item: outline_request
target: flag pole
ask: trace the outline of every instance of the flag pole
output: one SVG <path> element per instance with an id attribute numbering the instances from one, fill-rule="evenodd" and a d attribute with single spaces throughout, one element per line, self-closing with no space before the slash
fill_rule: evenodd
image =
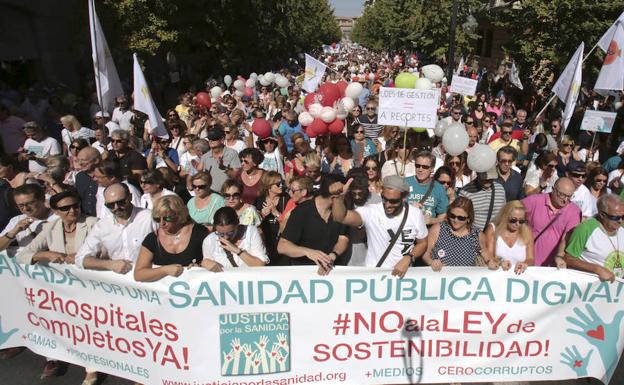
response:
<path id="1" fill-rule="evenodd" d="M 91 24 L 93 40 L 93 44 L 95 48 L 94 52 L 95 56 L 95 63 L 96 69 L 95 74 L 96 86 L 96 90 L 98 98 L 98 104 L 100 108 L 100 111 L 104 112 L 103 99 L 101 91 L 100 72 L 98 49 L 97 39 L 96 20 L 95 6 L 93 0 L 89 0 L 89 5 L 91 12 Z"/>
<path id="2" fill-rule="evenodd" d="M 403 142 L 403 150 L 405 153 L 406 149 L 407 135 L 408 129 L 407 125 L 408 123 L 408 119 L 406 119 Z M 405 168 L 406 164 L 405 159 L 402 163 L 402 167 L 401 176 L 404 180 L 405 177 Z"/>

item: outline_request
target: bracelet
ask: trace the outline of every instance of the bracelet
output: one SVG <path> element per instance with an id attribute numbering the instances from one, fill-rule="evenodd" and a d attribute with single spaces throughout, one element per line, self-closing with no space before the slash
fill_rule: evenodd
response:
<path id="1" fill-rule="evenodd" d="M 239 252 L 235 254 L 237 254 L 239 256 L 243 255 L 241 254 L 247 251 L 241 248 L 239 248 Z"/>
<path id="2" fill-rule="evenodd" d="M 8 232 L 4 234 L 5 237 L 11 240 L 13 240 L 17 237 L 13 236 L 14 237 L 9 236 L 9 233 Z"/>

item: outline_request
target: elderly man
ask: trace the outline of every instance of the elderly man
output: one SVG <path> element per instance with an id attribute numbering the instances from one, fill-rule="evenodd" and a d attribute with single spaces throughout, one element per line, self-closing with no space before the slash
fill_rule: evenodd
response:
<path id="1" fill-rule="evenodd" d="M 527 122 L 527 111 L 523 109 L 519 109 L 516 113 L 516 118 L 513 124 L 513 130 L 516 131 L 521 131 L 528 127 Z"/>
<path id="2" fill-rule="evenodd" d="M 477 173 L 477 178 L 466 185 L 460 191 L 460 196 L 466 197 L 472 201 L 474 209 L 474 226 L 483 231 L 489 222 L 490 223 L 497 215 L 506 202 L 506 193 L 504 187 L 496 181 L 498 174 L 496 168 L 493 168 L 483 173 Z"/>
<path id="3" fill-rule="evenodd" d="M 565 267 L 565 261 L 566 235 L 581 222 L 581 210 L 571 200 L 575 190 L 575 185 L 568 177 L 558 179 L 551 193 L 534 194 L 527 197 L 522 200 L 527 210 L 528 223 L 533 230 L 535 249 L 535 266 L 550 266 Z"/>
<path id="4" fill-rule="evenodd" d="M 83 213 L 89 216 L 96 216 L 97 213 L 96 208 L 98 184 L 93 177 L 95 167 L 99 164 L 101 160 L 99 151 L 95 148 L 91 147 L 85 147 L 77 154 L 77 159 L 80 169 L 76 176 L 75 187 L 81 199 L 81 208 Z"/>
<path id="5" fill-rule="evenodd" d="M 130 131 L 132 127 L 132 121 L 134 114 L 129 108 L 128 100 L 126 96 L 117 96 L 116 101 L 117 107 L 113 111 L 111 121 L 115 123 L 122 129 L 126 131 Z"/>
<path id="6" fill-rule="evenodd" d="M 111 132 L 111 141 L 112 151 L 109 158 L 110 159 L 119 163 L 124 177 L 139 176 L 147 167 L 147 163 L 145 158 L 137 151 L 129 147 L 130 132 L 119 129 Z"/>
<path id="7" fill-rule="evenodd" d="M 131 194 L 126 184 L 114 183 L 107 187 L 104 192 L 104 204 L 113 215 L 101 219 L 91 230 L 82 246 L 78 249 L 75 259 L 76 266 L 80 268 L 99 270 L 111 270 L 121 274 L 124 274 L 131 270 L 140 250 L 142 242 L 146 235 L 156 230 L 156 226 L 152 219 L 150 210 L 135 207 L 131 202 Z"/>
<path id="8" fill-rule="evenodd" d="M 369 267 L 393 267 L 392 274 L 402 278 L 413 261 L 421 256 L 426 251 L 428 232 L 422 212 L 406 204 L 409 188 L 399 176 L 389 176 L 383 179 L 382 202 L 364 205 L 353 210 L 347 210 L 344 201 L 344 195 L 349 189 L 349 181 L 345 186 L 338 182 L 332 186 L 332 194 L 333 198 L 332 213 L 334 220 L 349 226 L 364 227 L 366 231 L 368 246 L 365 265 Z"/>
<path id="9" fill-rule="evenodd" d="M 211 190 L 219 192 L 223 184 L 227 179 L 236 176 L 241 166 L 240 160 L 236 151 L 226 147 L 224 142 L 225 134 L 221 128 L 215 128 L 208 132 L 208 142 L 211 150 L 201 156 L 201 164 L 200 168 L 210 174 L 212 178 Z"/>
<path id="10" fill-rule="evenodd" d="M 376 141 L 380 134 L 383 129 L 383 125 L 378 124 L 377 106 L 376 102 L 369 100 L 366 104 L 364 112 L 358 119 L 365 132 L 365 137 Z"/>
<path id="11" fill-rule="evenodd" d="M 13 190 L 14 200 L 21 214 L 12 218 L 0 234 L 0 251 L 5 250 L 9 257 L 14 257 L 26 246 L 31 242 L 42 229 L 44 224 L 59 219 L 45 204 L 45 193 L 43 188 L 37 184 L 25 184 L 18 187 Z"/>
<path id="12" fill-rule="evenodd" d="M 570 268 L 597 274 L 601 281 L 614 282 L 616 277 L 623 278 L 624 256 L 624 229 L 622 225 L 624 218 L 624 202 L 621 197 L 614 194 L 605 194 L 597 200 L 598 213 L 596 217 L 585 221 L 575 228 L 570 237 L 565 252 L 565 261 Z"/>

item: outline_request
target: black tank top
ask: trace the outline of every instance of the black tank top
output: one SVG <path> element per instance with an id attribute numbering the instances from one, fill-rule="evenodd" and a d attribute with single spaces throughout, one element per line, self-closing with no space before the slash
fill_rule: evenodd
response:
<path id="1" fill-rule="evenodd" d="M 177 254 L 167 252 L 160 243 L 157 237 L 157 233 L 153 232 L 147 235 L 142 244 L 146 248 L 151 251 L 153 255 L 153 259 L 152 263 L 156 265 L 162 265 L 179 264 L 186 267 L 194 261 L 199 264 L 203 260 L 202 247 L 203 241 L 206 236 L 208 236 L 208 231 L 203 225 L 194 224 L 192 230 L 188 245 L 185 250 Z"/>

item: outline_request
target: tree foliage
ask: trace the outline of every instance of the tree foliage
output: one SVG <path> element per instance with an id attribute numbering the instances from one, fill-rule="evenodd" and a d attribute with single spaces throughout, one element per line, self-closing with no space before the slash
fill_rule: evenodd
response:
<path id="1" fill-rule="evenodd" d="M 492 20 L 495 24 L 508 30 L 512 40 L 503 47 L 520 65 L 523 76 L 530 79 L 536 88 L 549 87 L 559 75 L 581 42 L 585 41 L 585 55 L 594 46 L 606 30 L 617 18 L 624 8 L 624 0 L 599 1 L 591 0 L 522 0 L 517 7 L 508 7 L 492 14 Z M 585 64 L 584 72 L 586 80 L 596 74 L 600 67 L 602 55 L 596 53 Z"/>
<path id="2" fill-rule="evenodd" d="M 353 39 L 365 46 L 375 50 L 389 49 L 394 50 L 404 49 L 415 50 L 429 56 L 435 60 L 444 60 L 448 52 L 450 40 L 449 35 L 453 0 L 440 0 L 433 4 L 429 2 L 418 0 L 378 0 L 366 7 L 362 17 L 356 21 L 353 32 Z M 459 2 L 456 33 L 456 52 L 469 53 L 473 50 L 472 41 L 478 36 L 466 34 L 461 27 L 467 16 L 481 7 L 483 2 L 478 0 L 466 0 Z"/>

